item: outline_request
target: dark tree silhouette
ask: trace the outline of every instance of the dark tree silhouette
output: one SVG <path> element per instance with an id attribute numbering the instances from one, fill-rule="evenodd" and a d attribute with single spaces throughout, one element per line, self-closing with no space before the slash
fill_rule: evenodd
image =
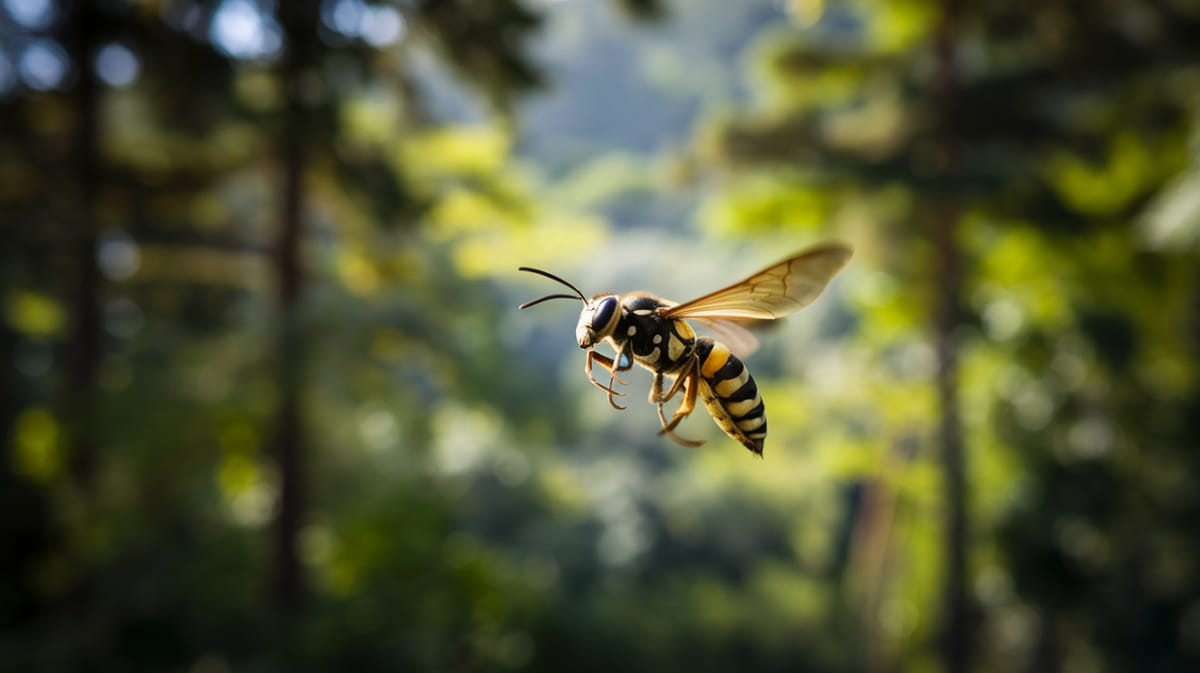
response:
<path id="1" fill-rule="evenodd" d="M 963 323 L 961 308 L 963 289 L 962 256 L 958 245 L 961 154 L 965 150 L 955 133 L 959 83 L 958 62 L 960 8 L 958 0 L 942 0 L 940 7 L 940 19 L 936 34 L 937 78 L 934 94 L 942 126 L 939 139 L 944 189 L 941 198 L 930 205 L 936 296 L 932 299 L 933 313 L 932 320 L 936 358 L 936 382 L 939 412 L 937 439 L 943 469 L 945 521 L 944 551 L 945 575 L 942 623 L 942 656 L 946 673 L 966 673 L 972 660 L 967 557 L 969 531 L 965 457 L 958 394 L 959 374 L 956 335 Z"/>

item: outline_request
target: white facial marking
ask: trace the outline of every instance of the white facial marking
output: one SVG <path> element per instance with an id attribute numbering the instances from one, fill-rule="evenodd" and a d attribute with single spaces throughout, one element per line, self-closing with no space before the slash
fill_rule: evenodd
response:
<path id="1" fill-rule="evenodd" d="M 630 325 L 627 331 L 627 335 L 631 337 L 635 335 L 637 331 L 637 330 L 636 326 L 632 325 Z"/>
<path id="2" fill-rule="evenodd" d="M 662 339 L 662 335 L 660 334 L 655 334 L 652 340 L 654 344 L 658 344 L 661 343 Z"/>
<path id="3" fill-rule="evenodd" d="M 686 347 L 684 343 L 673 335 L 669 337 L 668 346 L 668 356 L 673 361 L 677 361 L 682 355 Z"/>

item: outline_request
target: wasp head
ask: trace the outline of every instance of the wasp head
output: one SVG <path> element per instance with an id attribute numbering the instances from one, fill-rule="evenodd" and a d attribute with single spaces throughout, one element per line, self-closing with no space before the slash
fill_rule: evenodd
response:
<path id="1" fill-rule="evenodd" d="M 581 312 L 576 329 L 577 342 L 581 348 L 586 349 L 594 346 L 606 337 L 612 334 L 618 320 L 618 311 L 619 301 L 615 295 L 601 295 L 586 303 Z"/>
<path id="2" fill-rule="evenodd" d="M 536 274 L 553 280 L 571 289 L 575 294 L 554 293 L 523 304 L 518 308 L 524 309 L 551 299 L 578 299 L 583 303 L 584 307 L 580 315 L 576 330 L 577 341 L 582 349 L 590 349 L 602 340 L 612 334 L 619 319 L 619 298 L 612 294 L 597 295 L 589 301 L 578 288 L 562 278 L 543 270 L 529 267 L 520 267 L 519 270 Z"/>

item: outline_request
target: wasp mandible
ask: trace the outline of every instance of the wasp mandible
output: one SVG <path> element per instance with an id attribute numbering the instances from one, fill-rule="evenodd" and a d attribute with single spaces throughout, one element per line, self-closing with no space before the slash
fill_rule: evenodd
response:
<path id="1" fill-rule="evenodd" d="M 614 398 L 624 395 L 613 386 L 628 383 L 617 375 L 632 368 L 635 362 L 654 373 L 648 402 L 656 406 L 663 433 L 685 446 L 699 446 L 702 442 L 679 437 L 673 430 L 693 411 L 698 396 L 718 426 L 728 435 L 761 457 L 767 430 L 764 403 L 754 380 L 743 363 L 731 350 L 750 351 L 757 341 L 740 323 L 778 319 L 812 303 L 853 254 L 849 246 L 833 243 L 807 249 L 732 285 L 684 303 L 676 303 L 645 292 L 623 294 L 601 293 L 589 299 L 574 285 L 548 271 L 522 266 L 519 270 L 541 275 L 569 287 L 576 294 L 554 293 L 520 305 L 521 310 L 554 298 L 579 299 L 584 304 L 576 328 L 577 343 L 586 351 L 585 372 L 590 382 L 606 392 L 611 406 L 624 409 Z M 685 318 L 698 321 L 711 328 L 722 340 L 697 336 Z M 665 417 L 664 405 L 682 391 L 682 401 L 670 420 Z M 612 358 L 595 351 L 595 346 L 605 340 L 616 350 Z M 607 385 L 598 380 L 592 371 L 597 364 L 611 375 Z M 672 385 L 664 391 L 666 377 L 673 377 Z"/>

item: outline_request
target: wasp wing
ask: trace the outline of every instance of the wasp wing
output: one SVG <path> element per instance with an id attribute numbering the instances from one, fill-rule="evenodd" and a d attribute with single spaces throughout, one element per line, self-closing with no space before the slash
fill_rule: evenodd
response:
<path id="1" fill-rule="evenodd" d="M 725 288 L 664 310 L 662 315 L 667 318 L 700 318 L 734 320 L 772 320 L 799 310 L 816 299 L 836 273 L 846 264 L 852 253 L 850 247 L 839 244 L 827 244 L 804 251 Z"/>
<path id="2" fill-rule="evenodd" d="M 739 358 L 746 358 L 758 348 L 759 340 L 751 331 L 738 322 L 732 320 L 705 318 L 694 318 L 697 324 L 711 332 Z"/>

